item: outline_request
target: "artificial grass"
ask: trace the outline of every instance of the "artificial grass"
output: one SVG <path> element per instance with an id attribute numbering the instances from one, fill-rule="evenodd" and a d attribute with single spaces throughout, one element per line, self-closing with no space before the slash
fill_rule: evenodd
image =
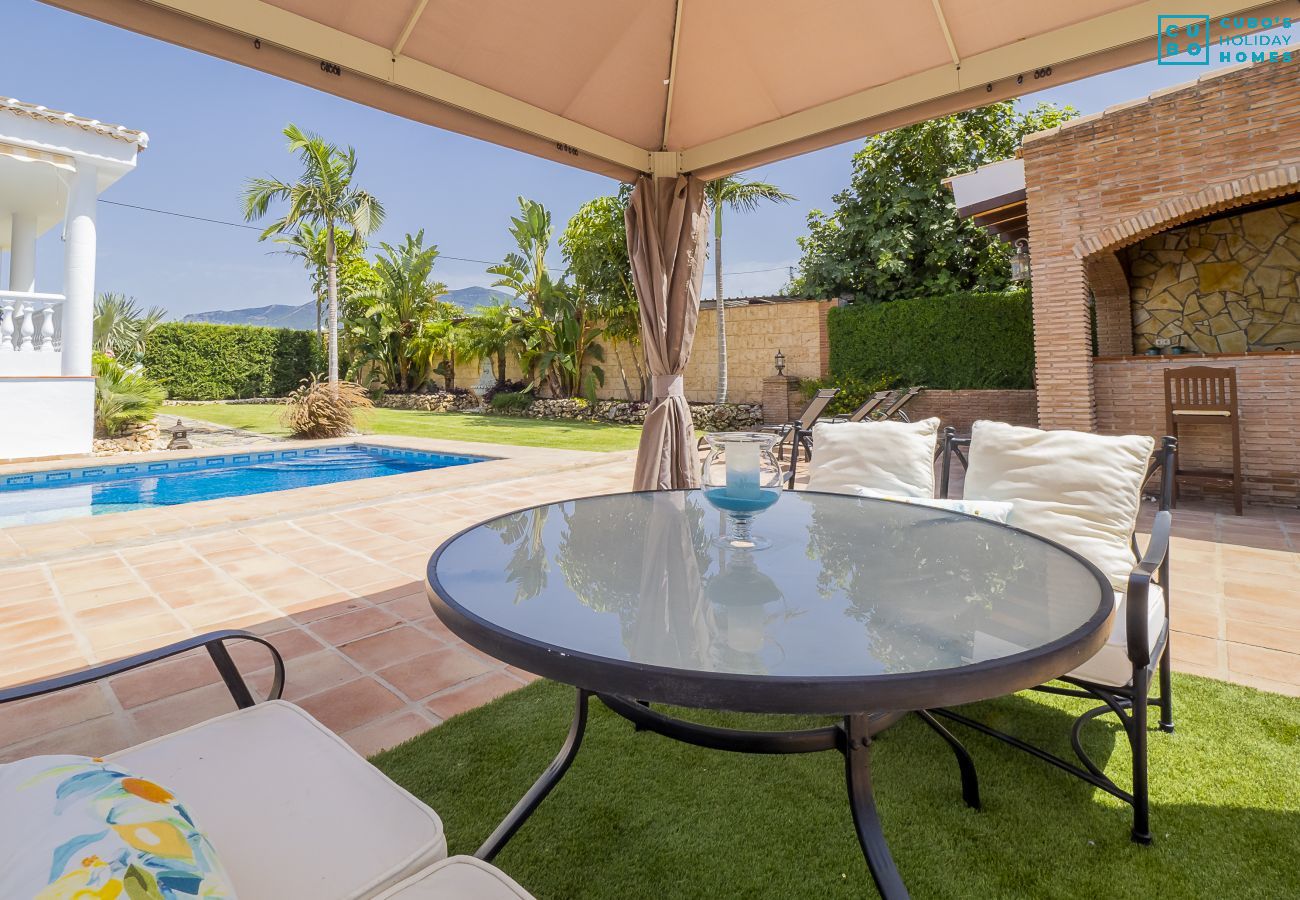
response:
<path id="1" fill-rule="evenodd" d="M 968 810 L 961 802 L 955 759 L 938 737 L 912 716 L 880 735 L 873 746 L 873 772 L 883 829 L 913 897 L 1297 897 L 1300 888 L 1300 700 L 1191 676 L 1175 676 L 1175 734 L 1150 734 L 1154 845 L 1140 847 L 1129 842 L 1130 809 L 1117 800 L 1021 752 L 954 725 L 980 770 L 983 810 Z M 763 757 L 697 749 L 633 727 L 593 699 L 586 738 L 571 770 L 495 861 L 541 900 L 564 898 L 766 897 L 779 898 L 872 897 L 876 894 L 852 828 L 839 753 Z M 573 710 L 572 688 L 541 682 L 461 716 L 372 760 L 380 769 L 438 811 L 446 827 L 452 853 L 472 853 L 544 768 L 562 743 Z M 980 718 L 1068 756 L 1068 725 L 1087 702 L 1032 693 L 966 707 Z M 1127 741 L 1105 718 L 1086 727 L 1087 746 L 1120 784 L 1129 784 Z M 789 728 L 814 720 L 695 713 L 690 717 L 715 724 Z"/>
<path id="2" fill-rule="evenodd" d="M 407 436 L 592 451 L 615 451 L 636 449 L 640 435 L 641 427 L 587 422 L 566 422 L 491 415 L 375 409 L 360 413 L 357 424 L 363 433 Z M 162 417 L 173 414 L 270 435 L 282 436 L 288 433 L 281 420 L 283 407 L 272 404 L 207 404 L 197 403 L 164 407 Z"/>

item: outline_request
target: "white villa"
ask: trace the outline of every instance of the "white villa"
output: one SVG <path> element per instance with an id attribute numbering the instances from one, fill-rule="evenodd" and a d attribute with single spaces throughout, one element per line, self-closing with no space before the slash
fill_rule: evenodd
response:
<path id="1" fill-rule="evenodd" d="M 84 454 L 92 451 L 94 382 L 90 372 L 97 241 L 96 206 L 97 196 L 135 167 L 137 154 L 148 145 L 146 133 L 0 96 L 0 258 L 0 299 L 0 460 Z M 62 285 L 36 283 L 36 244 L 39 239 L 53 240 L 55 235 L 64 242 Z"/>

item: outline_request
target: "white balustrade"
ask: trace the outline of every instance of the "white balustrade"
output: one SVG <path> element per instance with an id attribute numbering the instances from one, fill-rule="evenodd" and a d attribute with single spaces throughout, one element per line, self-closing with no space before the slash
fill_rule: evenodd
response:
<path id="1" fill-rule="evenodd" d="M 61 317 L 55 314 L 65 305 L 64 295 L 28 292 L 0 291 L 0 375 L 59 375 L 61 368 Z"/>

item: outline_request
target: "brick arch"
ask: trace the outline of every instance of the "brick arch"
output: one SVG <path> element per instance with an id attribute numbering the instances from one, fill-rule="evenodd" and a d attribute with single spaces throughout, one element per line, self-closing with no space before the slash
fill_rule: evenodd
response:
<path id="1" fill-rule="evenodd" d="M 1277 168 L 1248 177 L 1212 185 L 1194 193 L 1163 202 L 1123 221 L 1107 226 L 1074 244 L 1073 253 L 1078 259 L 1086 259 L 1108 252 L 1113 252 L 1155 234 L 1207 215 L 1282 196 L 1300 190 L 1300 165 Z"/>

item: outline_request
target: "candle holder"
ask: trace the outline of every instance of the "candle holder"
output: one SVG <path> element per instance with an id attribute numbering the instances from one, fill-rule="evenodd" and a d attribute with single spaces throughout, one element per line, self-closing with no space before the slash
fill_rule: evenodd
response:
<path id="1" fill-rule="evenodd" d="M 709 450 L 702 467 L 702 484 L 706 501 L 728 515 L 729 531 L 715 540 L 719 545 L 741 550 L 756 550 L 769 546 L 770 542 L 752 533 L 752 521 L 754 517 L 774 504 L 779 498 L 783 483 L 783 472 L 773 450 L 780 435 L 754 432 L 723 432 L 705 435 Z"/>

